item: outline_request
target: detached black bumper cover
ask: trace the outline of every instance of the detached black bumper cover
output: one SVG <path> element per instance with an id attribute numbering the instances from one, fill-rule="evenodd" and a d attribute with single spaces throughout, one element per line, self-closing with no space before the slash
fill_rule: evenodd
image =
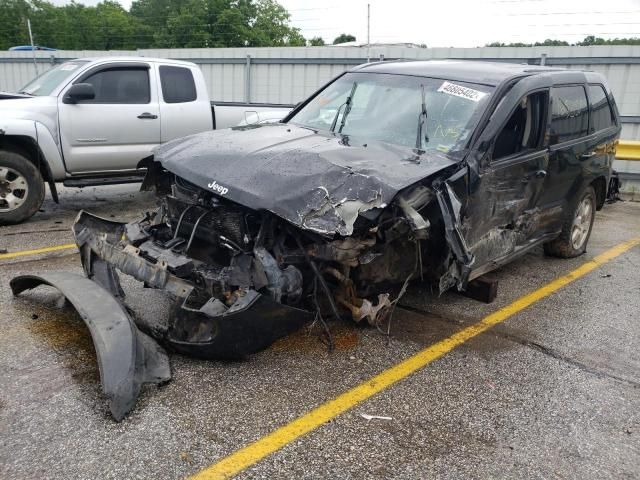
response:
<path id="1" fill-rule="evenodd" d="M 171 376 L 168 358 L 164 350 L 152 339 L 138 330 L 120 303 L 107 291 L 96 283 L 80 275 L 64 272 L 52 272 L 39 275 L 26 275 L 13 278 L 10 283 L 14 295 L 41 285 L 48 285 L 57 288 L 75 308 L 89 329 L 96 351 L 103 391 L 108 400 L 110 410 L 115 420 L 120 421 L 134 407 L 142 384 L 147 383 L 158 384 L 170 380 Z"/>

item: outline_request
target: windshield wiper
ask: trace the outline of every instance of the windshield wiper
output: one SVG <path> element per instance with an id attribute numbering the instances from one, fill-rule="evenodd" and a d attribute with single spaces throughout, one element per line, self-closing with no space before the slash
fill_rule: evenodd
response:
<path id="1" fill-rule="evenodd" d="M 427 144 L 429 140 L 426 130 L 426 124 L 428 115 L 427 111 L 426 102 L 426 97 L 424 85 L 421 85 L 421 111 L 419 115 L 417 131 L 416 145 L 415 149 L 421 149 L 422 143 L 422 135 L 423 129 L 425 130 L 424 139 Z"/>
<path id="2" fill-rule="evenodd" d="M 26 91 L 22 90 L 23 91 L 18 91 L 17 94 L 22 94 L 30 96 L 34 96 L 34 95 Z"/>
<path id="3" fill-rule="evenodd" d="M 330 131 L 335 131 L 336 123 L 343 106 L 346 108 L 343 115 L 338 133 L 341 133 L 345 125 L 346 118 L 351 110 L 352 102 L 353 97 L 358 84 L 354 82 L 350 92 L 344 103 L 339 107 L 333 120 Z"/>

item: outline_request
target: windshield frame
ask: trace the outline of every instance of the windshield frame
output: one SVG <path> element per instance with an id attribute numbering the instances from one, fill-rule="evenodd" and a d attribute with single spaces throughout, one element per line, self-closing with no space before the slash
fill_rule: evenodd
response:
<path id="1" fill-rule="evenodd" d="M 90 60 L 74 59 L 57 65 L 34 78 L 17 90 L 17 93 L 23 93 L 32 96 L 56 96 L 61 89 L 68 84 L 69 80 L 73 78 L 82 71 L 85 66 L 90 63 Z M 34 93 L 29 91 L 29 87 L 38 85 L 37 81 L 41 81 L 46 77 L 56 72 L 66 71 L 62 69 L 71 65 L 78 65 L 72 69 L 68 69 L 67 74 L 60 77 L 54 86 L 47 90 L 47 93 Z"/>
<path id="2" fill-rule="evenodd" d="M 348 137 L 349 135 L 330 130 L 321 129 L 316 127 L 303 124 L 295 121 L 295 117 L 308 105 L 312 102 L 328 88 L 344 77 L 351 74 L 360 75 L 408 77 L 416 79 L 425 79 L 459 84 L 469 87 L 478 86 L 482 92 L 486 94 L 483 104 L 477 108 L 469 118 L 469 128 L 465 139 L 458 144 L 447 153 L 454 154 L 469 149 L 476 136 L 484 117 L 487 113 L 494 101 L 495 94 L 498 90 L 498 86 L 494 84 L 479 82 L 473 82 L 445 76 L 410 75 L 403 73 L 375 72 L 370 72 L 354 70 L 347 70 L 334 78 L 325 84 L 302 102 L 297 105 L 286 117 L 281 120 L 281 123 L 294 125 L 302 128 L 306 128 L 319 133 Z M 394 143 L 394 145 L 403 146 L 403 145 Z M 375 141 L 385 141 L 372 139 Z M 426 108 L 429 109 L 428 103 Z M 424 151 L 419 149 L 413 150 Z"/>

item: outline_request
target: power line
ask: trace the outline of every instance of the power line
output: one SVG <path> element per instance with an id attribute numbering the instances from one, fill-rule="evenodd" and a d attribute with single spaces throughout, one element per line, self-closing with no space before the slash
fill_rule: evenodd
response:
<path id="1" fill-rule="evenodd" d="M 589 31 L 591 32 L 573 33 L 562 33 L 558 35 L 559 37 L 568 36 L 589 36 L 594 35 L 592 36 L 603 35 L 635 35 L 636 37 L 631 38 L 638 38 L 638 32 L 597 32 Z M 509 36 L 521 37 L 526 36 L 532 36 L 529 34 L 510 34 Z"/>
<path id="2" fill-rule="evenodd" d="M 559 27 L 588 26 L 601 26 L 624 25 L 640 25 L 640 22 L 610 22 L 606 23 L 566 23 L 544 24 L 526 24 L 522 26 L 541 27 Z M 640 31 L 638 34 L 640 35 Z"/>
<path id="3" fill-rule="evenodd" d="M 497 13 L 497 15 L 504 16 L 545 16 L 568 15 L 588 15 L 611 14 L 640 14 L 640 10 L 633 11 L 594 11 L 576 12 L 577 11 L 570 12 L 560 12 L 528 13 L 509 13 L 505 14 Z"/>

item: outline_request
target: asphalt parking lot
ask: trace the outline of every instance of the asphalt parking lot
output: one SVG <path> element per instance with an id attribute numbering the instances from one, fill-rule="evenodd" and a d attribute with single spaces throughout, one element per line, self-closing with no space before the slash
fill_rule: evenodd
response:
<path id="1" fill-rule="evenodd" d="M 390 340 L 375 329 L 337 321 L 331 324 L 337 350 L 328 353 L 317 328 L 303 330 L 274 344 L 270 349 L 239 362 L 206 362 L 171 354 L 173 380 L 165 386 L 145 388 L 134 411 L 121 423 L 113 422 L 100 392 L 98 368 L 88 332 L 74 310 L 64 306 L 55 290 L 41 288 L 12 298 L 8 283 L 14 275 L 52 270 L 81 271 L 78 255 L 70 248 L 23 255 L 19 253 L 73 243 L 70 227 L 80 207 L 113 219 L 131 219 L 155 204 L 152 195 L 138 193 L 135 185 L 63 191 L 58 207 L 48 198 L 41 213 L 22 225 L 0 228 L 0 248 L 8 250 L 0 264 L 0 478 L 128 479 L 139 478 L 175 479 L 192 475 L 433 344 L 438 344 L 520 298 L 581 267 L 599 254 L 640 235 L 640 203 L 624 202 L 606 206 L 599 212 L 586 256 L 571 260 L 550 259 L 537 250 L 498 271 L 499 291 L 497 300 L 489 306 L 450 292 L 438 298 L 417 285 L 412 287 L 394 316 Z M 301 437 L 292 437 L 279 452 L 257 456 L 237 478 L 594 478 L 640 478 L 640 246 L 633 246 L 552 293 L 547 293 L 487 331 L 474 336 L 393 385 Z M 128 304 L 140 315 L 166 315 L 167 304 L 162 295 L 125 279 Z M 362 414 L 384 417 L 367 419 Z"/>

